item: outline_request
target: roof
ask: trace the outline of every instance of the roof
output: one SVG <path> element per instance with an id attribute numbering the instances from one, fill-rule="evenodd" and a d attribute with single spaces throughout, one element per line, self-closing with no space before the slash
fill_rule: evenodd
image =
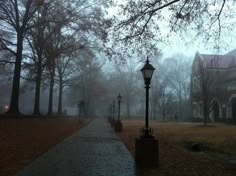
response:
<path id="1" fill-rule="evenodd" d="M 203 60 L 204 64 L 207 68 L 211 68 L 226 69 L 231 68 L 236 66 L 236 60 L 235 56 L 231 55 L 215 55 L 205 54 L 201 54 L 201 56 Z"/>
<path id="2" fill-rule="evenodd" d="M 236 49 L 233 50 L 225 54 L 226 55 L 231 55 L 236 56 Z"/>

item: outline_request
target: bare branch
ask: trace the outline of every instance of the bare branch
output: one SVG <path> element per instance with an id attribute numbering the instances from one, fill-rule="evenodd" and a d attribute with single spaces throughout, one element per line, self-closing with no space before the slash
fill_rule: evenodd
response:
<path id="1" fill-rule="evenodd" d="M 15 62 L 13 61 L 0 60 L 0 64 L 4 64 L 2 65 L 9 64 L 15 64 Z"/>
<path id="2" fill-rule="evenodd" d="M 183 13 L 182 12 L 182 11 L 186 5 L 189 0 L 185 0 L 184 4 L 183 4 L 178 13 L 179 14 Z M 173 31 L 175 26 L 177 23 L 179 19 L 180 18 L 176 18 L 176 20 L 172 26 L 170 31 Z"/>
<path id="3" fill-rule="evenodd" d="M 16 52 L 9 48 L 5 43 L 9 44 L 14 46 L 15 44 L 10 41 L 6 40 L 7 39 L 0 38 L 0 49 L 6 50 L 15 55 L 16 55 Z"/>

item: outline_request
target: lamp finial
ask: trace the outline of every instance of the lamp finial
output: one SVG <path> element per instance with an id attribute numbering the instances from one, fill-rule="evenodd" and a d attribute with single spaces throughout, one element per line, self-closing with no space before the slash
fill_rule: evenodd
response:
<path id="1" fill-rule="evenodd" d="M 149 57 L 147 56 L 146 64 L 147 62 L 147 65 L 150 61 L 149 62 Z"/>

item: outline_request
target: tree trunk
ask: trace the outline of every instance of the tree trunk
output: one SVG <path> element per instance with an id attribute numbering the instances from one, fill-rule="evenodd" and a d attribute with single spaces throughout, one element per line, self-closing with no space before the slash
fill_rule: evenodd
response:
<path id="1" fill-rule="evenodd" d="M 41 77 L 42 73 L 41 68 L 42 70 L 41 65 L 42 65 L 41 63 L 41 59 L 38 64 L 37 71 L 36 83 L 35 94 L 34 110 L 34 115 L 40 115 L 40 108 L 39 110 L 40 104 L 40 97 L 41 81 Z"/>
<path id="2" fill-rule="evenodd" d="M 207 112 L 207 108 L 205 103 L 204 106 L 204 126 L 208 125 L 207 124 L 207 120 L 208 116 L 207 114 L 209 114 Z"/>
<path id="3" fill-rule="evenodd" d="M 53 70 L 51 74 L 50 86 L 49 97 L 48 111 L 48 115 L 52 115 L 53 103 L 53 93 L 54 83 L 54 79 L 55 67 L 53 67 Z"/>
<path id="4" fill-rule="evenodd" d="M 162 104 L 162 112 L 163 122 L 166 118 L 165 119 L 166 116 L 166 107 L 164 101 Z"/>
<path id="5" fill-rule="evenodd" d="M 61 75 L 60 74 L 59 81 L 59 92 L 58 107 L 58 115 L 62 115 L 62 98 L 63 84 L 63 80 Z"/>
<path id="6" fill-rule="evenodd" d="M 17 49 L 15 65 L 13 81 L 12 90 L 11 98 L 10 103 L 10 107 L 7 113 L 10 114 L 18 114 L 20 113 L 19 108 L 19 99 L 20 83 L 21 65 L 22 60 L 23 42 L 23 38 L 22 36 L 18 36 L 17 39 Z"/>
<path id="7" fill-rule="evenodd" d="M 163 122 L 165 119 L 165 111 L 163 107 L 162 112 Z"/>
<path id="8" fill-rule="evenodd" d="M 182 97 L 180 92 L 179 94 L 179 119 L 182 120 L 183 119 L 182 114 L 182 103 L 183 105 L 182 101 Z"/>

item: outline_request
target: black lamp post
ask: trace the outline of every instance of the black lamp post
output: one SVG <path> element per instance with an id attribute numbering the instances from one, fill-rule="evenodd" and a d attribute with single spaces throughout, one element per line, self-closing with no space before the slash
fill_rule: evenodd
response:
<path id="1" fill-rule="evenodd" d="M 153 165 L 154 166 L 158 165 L 159 155 L 159 146 L 158 141 L 153 135 L 153 131 L 149 126 L 148 120 L 149 102 L 149 90 L 152 76 L 155 69 L 154 68 L 149 62 L 149 61 L 147 57 L 146 63 L 142 69 L 141 69 L 146 87 L 146 110 L 145 123 L 145 127 L 141 130 L 142 134 L 141 134 L 140 138 L 136 138 L 135 143 L 135 160 L 140 164 L 148 167 Z"/>
<path id="2" fill-rule="evenodd" d="M 118 100 L 118 121 L 120 121 L 120 108 L 121 98 L 122 98 L 120 94 L 120 92 L 117 98 Z"/>
<path id="3" fill-rule="evenodd" d="M 152 76 L 155 69 L 149 62 L 148 58 L 147 57 L 146 63 L 142 69 L 141 70 L 144 80 L 146 87 L 145 85 L 146 91 L 146 108 L 145 123 L 145 127 L 142 131 L 142 136 L 146 137 L 151 136 L 152 136 L 152 131 L 150 127 L 149 129 L 149 118 L 148 120 L 149 112 L 149 90 Z"/>
<path id="4" fill-rule="evenodd" d="M 121 132 L 122 131 L 122 127 L 123 127 L 122 123 L 120 119 L 120 108 L 121 98 L 122 98 L 120 94 L 120 92 L 117 98 L 118 102 L 118 119 L 116 123 L 115 124 L 115 131 L 117 132 Z"/>

